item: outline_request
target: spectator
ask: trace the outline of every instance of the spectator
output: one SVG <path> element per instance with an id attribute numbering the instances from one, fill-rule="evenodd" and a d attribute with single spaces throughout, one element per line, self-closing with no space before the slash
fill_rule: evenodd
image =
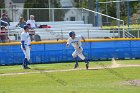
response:
<path id="1" fill-rule="evenodd" d="M 36 26 L 37 28 L 36 23 L 34 19 L 34 15 L 30 15 L 30 20 L 27 20 L 26 24 L 30 24 L 31 28 L 32 29 L 36 28 Z"/>
<path id="2" fill-rule="evenodd" d="M 2 16 L 1 21 L 3 21 L 3 24 L 2 22 L 1 26 L 5 26 L 10 25 L 10 21 L 7 14 L 5 13 L 3 13 Z M 4 22 L 5 22 L 5 23 L 4 24 Z"/>
<path id="3" fill-rule="evenodd" d="M 0 19 L 0 26 L 8 26 L 8 23 Z"/>
<path id="4" fill-rule="evenodd" d="M 24 27 L 25 24 L 26 26 L 26 22 L 23 17 L 20 17 L 19 23 L 16 25 L 22 28 Z"/>
<path id="5" fill-rule="evenodd" d="M 10 41 L 8 37 L 8 33 L 6 28 L 3 26 L 1 26 L 0 37 L 0 42 L 5 42 Z"/>
<path id="6" fill-rule="evenodd" d="M 23 28 L 24 26 L 25 24 L 26 26 L 26 22 L 23 17 L 20 17 L 19 20 L 18 24 L 16 26 Z M 14 34 L 15 38 L 15 40 L 19 40 L 20 38 L 20 36 L 16 34 Z"/>

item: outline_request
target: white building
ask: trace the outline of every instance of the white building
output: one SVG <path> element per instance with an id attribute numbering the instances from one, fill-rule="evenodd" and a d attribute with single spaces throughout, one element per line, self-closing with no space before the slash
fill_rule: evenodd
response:
<path id="1" fill-rule="evenodd" d="M 87 24 L 88 22 L 89 12 L 88 11 L 84 11 L 84 9 L 82 12 L 82 9 L 72 9 L 68 10 L 65 14 L 64 19 L 64 21 L 85 21 L 83 22 Z M 98 26 L 102 26 L 102 16 L 100 15 L 98 15 Z"/>
<path id="2" fill-rule="evenodd" d="M 82 14 L 80 10 L 75 9 L 72 9 L 68 10 L 65 14 L 64 20 L 67 21 L 75 21 L 82 20 Z"/>
<path id="3" fill-rule="evenodd" d="M 69 10 L 65 13 L 65 15 L 64 20 L 67 21 L 80 21 L 83 20 L 86 24 L 88 21 L 88 12 L 85 12 L 85 13 L 81 11 L 83 10 L 79 9 L 71 9 Z"/>
<path id="4" fill-rule="evenodd" d="M 69 8 L 73 7 L 73 5 L 74 1 L 72 0 L 60 0 L 61 7 L 64 8 Z"/>

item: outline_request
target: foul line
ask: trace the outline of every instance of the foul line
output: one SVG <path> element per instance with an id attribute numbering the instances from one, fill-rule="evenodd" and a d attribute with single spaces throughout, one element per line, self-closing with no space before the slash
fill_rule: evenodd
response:
<path id="1" fill-rule="evenodd" d="M 0 76 L 6 76 L 19 75 L 32 74 L 46 73 L 47 71 L 47 73 L 54 72 L 63 72 L 74 71 L 83 70 L 87 70 L 85 68 L 80 68 L 76 69 L 72 69 L 58 70 L 38 70 L 31 72 L 23 72 L 15 73 L 17 72 L 13 73 L 8 73 L 0 74 Z M 140 65 L 123 65 L 119 66 L 113 66 L 103 67 L 99 67 L 89 68 L 88 70 L 98 70 L 108 68 L 115 68 L 128 67 L 139 67 Z"/>

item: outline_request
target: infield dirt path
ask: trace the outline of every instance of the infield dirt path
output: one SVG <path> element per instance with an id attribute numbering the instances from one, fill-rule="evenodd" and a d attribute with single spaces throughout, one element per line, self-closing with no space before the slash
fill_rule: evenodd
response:
<path id="1" fill-rule="evenodd" d="M 31 74 L 44 73 L 49 72 L 47 73 L 52 72 L 61 72 L 74 71 L 81 70 L 85 70 L 85 68 L 79 68 L 77 69 L 72 69 L 58 70 L 38 70 L 30 72 L 22 72 L 8 73 L 0 74 L 0 76 L 5 76 L 18 75 Z M 103 69 L 112 68 L 116 68 L 129 67 L 140 67 L 140 64 L 127 64 L 129 65 L 124 64 L 120 64 L 116 63 L 116 62 L 113 58 L 112 61 L 112 65 L 110 66 L 101 66 L 97 67 L 87 69 L 89 70 L 96 70 Z"/>

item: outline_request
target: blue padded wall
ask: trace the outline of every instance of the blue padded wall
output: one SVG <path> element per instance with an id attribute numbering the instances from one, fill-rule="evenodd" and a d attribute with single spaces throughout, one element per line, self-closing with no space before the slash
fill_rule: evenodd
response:
<path id="1" fill-rule="evenodd" d="M 140 41 L 138 40 L 124 40 L 120 41 L 112 41 L 94 42 L 88 42 L 82 43 L 82 45 L 84 50 L 83 52 L 86 57 L 90 60 L 103 59 L 109 59 L 113 57 L 120 59 L 129 58 L 140 58 Z M 32 45 L 31 56 L 31 63 L 50 63 L 59 62 L 74 61 L 71 54 L 72 54 L 74 50 L 72 46 L 71 45 L 68 49 L 65 44 L 66 43 L 61 43 L 57 44 L 36 44 Z M 24 56 L 21 49 L 20 50 L 20 45 L 3 45 L 1 46 L 0 47 L 0 65 L 20 64 L 22 64 L 22 60 L 24 59 Z"/>

